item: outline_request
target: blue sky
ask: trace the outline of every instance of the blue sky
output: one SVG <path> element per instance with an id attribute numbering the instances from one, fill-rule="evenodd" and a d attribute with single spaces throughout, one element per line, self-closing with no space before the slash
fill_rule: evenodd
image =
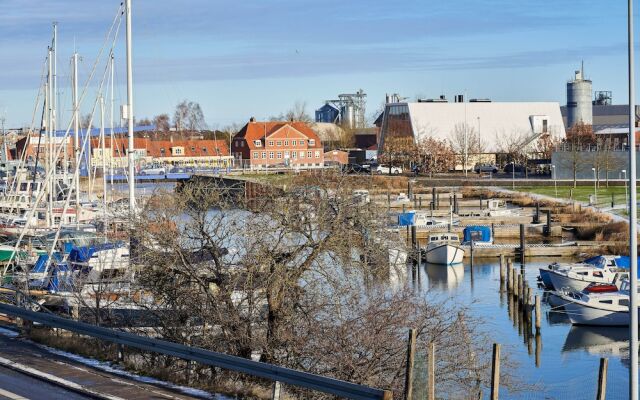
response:
<path id="1" fill-rule="evenodd" d="M 586 75 L 594 81 L 594 90 L 613 90 L 614 103 L 626 103 L 626 1 L 524 0 L 396 0 L 392 1 L 352 0 L 254 0 L 232 1 L 210 0 L 133 0 L 135 115 L 140 118 L 171 111 L 182 98 L 200 102 L 211 128 L 279 114 L 299 101 L 306 102 L 309 113 L 337 94 L 363 89 L 368 95 L 367 114 L 371 118 L 383 102 L 385 93 L 397 93 L 410 98 L 467 93 L 468 97 L 490 98 L 496 101 L 565 101 L 565 83 L 584 59 Z M 70 108 L 69 59 L 75 45 L 82 57 L 80 78 L 85 80 L 120 4 L 119 0 L 0 0 L 0 116 L 5 115 L 9 126 L 28 125 L 31 120 L 43 62 L 51 35 L 51 21 L 59 22 L 59 83 L 65 119 Z M 119 103 L 124 101 L 124 30 L 116 54 Z M 89 99 L 83 103 L 83 113 L 90 111 Z"/>

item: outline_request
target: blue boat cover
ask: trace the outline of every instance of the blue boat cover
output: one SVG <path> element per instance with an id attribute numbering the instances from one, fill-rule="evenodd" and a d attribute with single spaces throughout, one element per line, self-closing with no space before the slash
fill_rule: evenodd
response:
<path id="1" fill-rule="evenodd" d="M 630 266 L 630 257 L 626 256 L 616 256 L 614 259 L 616 266 L 622 268 L 628 269 Z M 600 261 L 605 257 L 602 256 L 595 256 L 585 260 L 584 262 L 588 264 L 599 265 L 601 265 Z"/>
<path id="2" fill-rule="evenodd" d="M 491 232 L 491 228 L 487 226 L 466 226 L 463 231 L 463 242 L 471 242 L 472 239 L 474 243 L 475 242 L 492 242 Z"/>
<path id="3" fill-rule="evenodd" d="M 415 224 L 415 211 L 408 211 L 410 212 L 400 213 L 398 216 L 398 225 L 401 226 L 411 226 Z"/>

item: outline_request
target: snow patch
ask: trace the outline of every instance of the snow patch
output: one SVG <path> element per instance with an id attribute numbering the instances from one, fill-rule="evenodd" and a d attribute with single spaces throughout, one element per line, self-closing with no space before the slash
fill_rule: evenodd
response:
<path id="1" fill-rule="evenodd" d="M 106 362 L 84 357 L 79 355 L 60 350 L 47 346 L 35 343 L 38 346 L 54 354 L 71 359 L 82 364 L 107 372 L 117 375 L 126 377 L 139 382 L 155 385 L 176 390 L 188 395 L 201 398 L 219 400 L 230 400 L 230 398 L 217 394 L 212 394 L 203 390 L 177 385 L 164 381 L 149 377 L 142 376 L 131 373 L 111 364 L 110 362 Z"/>

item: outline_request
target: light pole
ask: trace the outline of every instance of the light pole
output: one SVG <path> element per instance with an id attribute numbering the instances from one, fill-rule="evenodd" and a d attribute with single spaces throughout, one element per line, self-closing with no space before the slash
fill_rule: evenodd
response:
<path id="1" fill-rule="evenodd" d="M 592 169 L 594 177 L 594 205 L 597 209 L 597 194 L 596 177 L 596 171 L 595 167 L 592 167 Z"/>
<path id="2" fill-rule="evenodd" d="M 630 276 L 630 290 L 629 321 L 630 335 L 629 358 L 630 362 L 629 395 L 629 400 L 638 400 L 638 295 L 637 247 L 637 218 L 636 163 L 635 110 L 634 54 L 633 0 L 628 0 L 628 56 L 629 124 L 629 184 L 630 198 L 629 202 L 630 264 L 629 268 Z"/>
<path id="3" fill-rule="evenodd" d="M 625 199 L 626 209 L 627 215 L 629 212 L 629 202 L 627 186 L 627 181 L 626 170 L 622 169 L 621 172 L 623 175 L 623 177 L 625 185 L 624 184 L 625 190 Z"/>
<path id="4" fill-rule="evenodd" d="M 555 195 L 556 199 L 558 197 L 557 184 L 556 169 L 555 165 L 551 165 L 552 171 L 552 177 L 554 181 Z"/>

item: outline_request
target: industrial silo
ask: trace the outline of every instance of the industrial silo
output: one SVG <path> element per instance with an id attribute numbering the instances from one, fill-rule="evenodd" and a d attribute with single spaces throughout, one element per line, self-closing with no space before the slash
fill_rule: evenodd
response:
<path id="1" fill-rule="evenodd" d="M 575 79 L 567 83 L 567 126 L 570 128 L 577 123 L 592 125 L 593 120 L 592 115 L 592 84 L 591 80 L 585 79 L 583 69 L 575 71 Z"/>
<path id="2" fill-rule="evenodd" d="M 351 129 L 356 128 L 356 114 L 355 116 L 356 111 L 354 105 L 352 104 L 345 104 L 342 108 L 342 124 L 347 127 Z"/>

